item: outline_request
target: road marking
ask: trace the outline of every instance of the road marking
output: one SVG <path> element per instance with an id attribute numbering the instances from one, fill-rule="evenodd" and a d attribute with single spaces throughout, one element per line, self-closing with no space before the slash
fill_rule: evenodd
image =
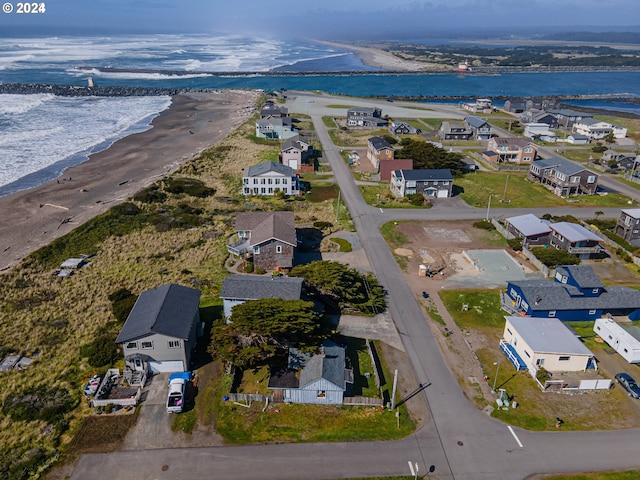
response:
<path id="1" fill-rule="evenodd" d="M 382 208 L 379 208 L 381 213 L 384 213 Z"/>
<path id="2" fill-rule="evenodd" d="M 518 437 L 514 431 L 511 426 L 508 426 L 508 428 L 511 433 L 515 439 L 518 444 L 520 448 L 523 448 L 523 446 L 521 442 Z"/>

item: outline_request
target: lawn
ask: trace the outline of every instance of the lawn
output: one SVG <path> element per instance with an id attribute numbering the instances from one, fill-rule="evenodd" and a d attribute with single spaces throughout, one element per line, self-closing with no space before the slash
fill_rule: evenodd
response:
<path id="1" fill-rule="evenodd" d="M 413 205 L 404 199 L 397 199 L 391 194 L 388 186 L 384 185 L 378 186 L 368 185 L 359 186 L 364 199 L 367 204 L 378 207 L 391 208 L 429 208 L 425 206 L 417 206 Z"/>
<path id="2" fill-rule="evenodd" d="M 592 151 L 591 147 L 581 148 L 573 148 L 563 149 L 560 147 L 559 155 L 568 159 L 574 161 L 581 163 L 588 163 L 592 160 L 601 158 L 602 153 L 596 153 Z M 585 167 L 590 168 L 586 164 Z"/>
<path id="3" fill-rule="evenodd" d="M 567 199 L 555 195 L 541 185 L 528 180 L 525 173 L 513 173 L 476 172 L 455 179 L 455 185 L 463 190 L 460 196 L 467 204 L 477 207 L 487 207 L 490 194 L 492 198 L 492 206 L 503 208 L 524 208 L 533 205 L 540 207 L 580 206 L 599 207 L 628 207 L 628 197 L 619 194 L 574 196 Z"/>
<path id="4" fill-rule="evenodd" d="M 254 402 L 247 408 L 222 399 L 229 391 L 231 379 L 227 374 L 213 379 L 204 391 L 211 389 L 216 393 L 208 397 L 213 399 L 217 431 L 231 444 L 290 442 L 364 441 L 399 439 L 411 433 L 414 427 L 404 406 L 399 407 L 399 425 L 395 413 L 379 407 L 363 406 L 279 404 L 266 405 L 261 402 Z M 347 345 L 347 357 L 354 371 L 354 394 L 378 398 L 380 394 L 374 380 L 374 368 L 364 340 L 342 337 L 338 340 Z M 245 372 L 240 389 L 252 393 L 260 392 L 265 393 L 268 380 L 268 366 Z M 391 388 L 390 374 L 381 358 L 383 392 L 388 396 Z"/>
<path id="5" fill-rule="evenodd" d="M 544 476 L 545 480 L 635 480 L 640 478 L 640 471 L 621 471 L 617 472 L 593 472 L 581 474 L 569 475 L 562 475 Z"/>
<path id="6" fill-rule="evenodd" d="M 629 418 L 635 418 L 633 407 L 624 393 L 618 389 L 581 395 L 567 395 L 542 392 L 527 371 L 517 371 L 500 350 L 498 346 L 504 326 L 504 312 L 500 311 L 498 290 L 442 290 L 439 294 L 448 311 L 458 326 L 468 337 L 471 344 L 480 346 L 474 350 L 484 374 L 488 377 L 492 387 L 505 389 L 509 396 L 519 404 L 516 409 L 494 409 L 491 415 L 506 423 L 534 431 L 555 430 L 555 417 L 563 418 L 562 430 L 601 430 L 632 427 Z M 590 332 L 593 322 L 574 322 L 576 330 L 586 336 L 587 348 L 596 344 L 592 340 L 594 332 Z M 489 405 L 483 398 L 476 398 L 479 408 Z M 596 354 L 603 351 L 601 345 L 594 349 Z M 460 378 L 464 377 L 464 372 L 457 372 Z"/>

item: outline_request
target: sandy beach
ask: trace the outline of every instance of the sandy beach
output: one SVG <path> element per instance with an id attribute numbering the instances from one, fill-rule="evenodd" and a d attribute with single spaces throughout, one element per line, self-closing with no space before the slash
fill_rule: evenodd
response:
<path id="1" fill-rule="evenodd" d="M 322 41 L 321 43 L 335 47 L 348 50 L 353 51 L 363 64 L 368 66 L 390 71 L 407 72 L 425 71 L 435 69 L 442 69 L 442 65 L 423 62 L 413 61 L 403 59 L 393 54 L 378 48 L 372 47 L 365 47 L 343 43 Z"/>
<path id="2" fill-rule="evenodd" d="M 0 271 L 5 271 L 18 263 L 27 255 L 118 203 L 123 201 L 164 175 L 173 171 L 182 163 L 222 139 L 253 114 L 258 93 L 250 91 L 226 90 L 215 93 L 192 93 L 174 96 L 170 107 L 153 120 L 151 130 L 128 136 L 116 142 L 108 149 L 93 155 L 85 162 L 66 170 L 61 177 L 34 188 L 0 198 L 0 210 L 4 213 L 0 226 Z"/>

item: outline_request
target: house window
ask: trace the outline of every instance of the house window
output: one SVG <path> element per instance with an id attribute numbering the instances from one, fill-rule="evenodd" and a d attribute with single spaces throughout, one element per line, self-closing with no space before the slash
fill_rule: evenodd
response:
<path id="1" fill-rule="evenodd" d="M 266 179 L 265 178 L 261 178 L 260 180 L 260 184 L 264 185 L 266 183 Z"/>
<path id="2" fill-rule="evenodd" d="M 556 316 L 556 311 L 554 310 L 550 311 L 549 310 L 548 317 L 552 318 Z"/>
<path id="3" fill-rule="evenodd" d="M 142 342 L 141 343 L 141 348 L 144 349 L 153 349 L 153 342 L 149 341 L 144 341 Z"/>
<path id="4" fill-rule="evenodd" d="M 587 183 L 594 183 L 596 178 L 595 176 L 591 175 L 592 176 L 588 176 L 587 181 Z"/>
<path id="5" fill-rule="evenodd" d="M 571 357 L 569 356 L 559 356 L 558 361 L 569 361 Z"/>
<path id="6" fill-rule="evenodd" d="M 508 328 L 507 327 L 507 332 L 510 333 L 508 334 L 512 336 L 513 335 L 510 329 Z"/>
<path id="7" fill-rule="evenodd" d="M 269 187 L 268 189 L 268 193 L 271 194 L 273 194 L 273 187 Z"/>
<path id="8" fill-rule="evenodd" d="M 268 178 L 268 183 L 269 185 L 273 184 L 273 180 L 272 178 Z"/>
<path id="9" fill-rule="evenodd" d="M 445 185 L 449 185 L 449 181 L 443 181 L 443 183 L 441 184 Z"/>
<path id="10" fill-rule="evenodd" d="M 260 189 L 260 193 L 262 194 L 266 194 L 266 189 L 265 187 L 261 187 Z"/>
<path id="11" fill-rule="evenodd" d="M 281 180 L 280 178 L 276 178 L 275 180 L 275 184 L 278 185 L 279 185 Z"/>
<path id="12" fill-rule="evenodd" d="M 530 354 L 525 350 L 523 350 L 525 355 L 529 358 L 531 358 Z"/>
<path id="13" fill-rule="evenodd" d="M 260 247 L 258 246 L 254 246 L 253 249 L 253 253 L 256 254 L 260 254 Z"/>
<path id="14" fill-rule="evenodd" d="M 538 358 L 536 361 L 536 366 L 543 366 L 545 362 L 545 359 L 543 358 Z"/>
<path id="15" fill-rule="evenodd" d="M 597 294 L 599 292 L 599 288 L 594 288 L 593 290 L 592 288 L 592 293 Z"/>
<path id="16" fill-rule="evenodd" d="M 258 184 L 258 180 L 257 178 L 253 178 L 252 181 L 253 184 L 256 185 Z"/>
<path id="17" fill-rule="evenodd" d="M 127 349 L 137 349 L 138 347 L 138 343 L 136 342 L 128 342 L 125 347 Z"/>
<path id="18" fill-rule="evenodd" d="M 525 162 L 529 162 L 531 161 L 531 157 L 527 157 L 529 156 L 523 158 L 524 163 Z"/>
<path id="19" fill-rule="evenodd" d="M 317 398 L 325 398 L 326 396 L 326 391 L 322 390 L 320 391 L 318 391 Z"/>
<path id="20" fill-rule="evenodd" d="M 282 247 L 281 245 L 277 245 L 276 248 L 276 253 L 282 253 Z"/>
<path id="21" fill-rule="evenodd" d="M 629 349 L 625 348 L 623 349 L 625 353 L 628 353 L 628 350 Z"/>
<path id="22" fill-rule="evenodd" d="M 580 177 L 578 176 L 574 176 L 570 177 L 570 182 L 573 183 L 579 183 L 580 179 Z"/>
<path id="23" fill-rule="evenodd" d="M 249 179 L 247 178 L 243 178 L 243 184 L 247 185 L 249 183 Z"/>
<path id="24" fill-rule="evenodd" d="M 181 348 L 180 347 L 180 340 L 169 340 L 168 343 L 168 348 L 173 349 Z"/>

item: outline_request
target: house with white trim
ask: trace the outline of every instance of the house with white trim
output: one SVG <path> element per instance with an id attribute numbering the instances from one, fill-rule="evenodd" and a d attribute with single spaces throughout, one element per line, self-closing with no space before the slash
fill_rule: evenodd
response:
<path id="1" fill-rule="evenodd" d="M 291 167 L 276 162 L 268 161 L 244 169 L 243 174 L 243 186 L 242 193 L 246 196 L 272 196 L 280 192 L 286 195 L 300 195 L 300 190 L 299 179 Z"/>

